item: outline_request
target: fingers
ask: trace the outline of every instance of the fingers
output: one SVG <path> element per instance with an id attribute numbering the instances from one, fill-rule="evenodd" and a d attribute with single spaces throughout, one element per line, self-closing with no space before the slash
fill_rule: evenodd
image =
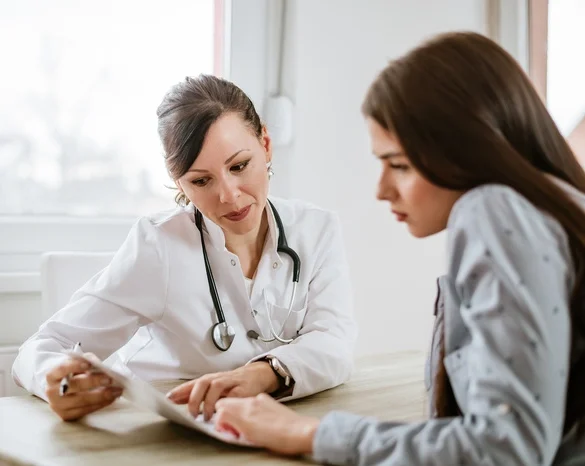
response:
<path id="1" fill-rule="evenodd" d="M 234 433 L 238 436 L 240 435 L 249 436 L 246 425 L 244 420 L 247 418 L 246 413 L 249 412 L 249 407 L 255 398 L 243 398 L 239 399 L 235 398 L 223 398 L 216 403 L 216 410 L 215 425 L 218 430 Z"/>
<path id="2" fill-rule="evenodd" d="M 106 399 L 100 402 L 95 404 L 76 407 L 71 408 L 67 410 L 62 411 L 58 413 L 61 418 L 65 421 L 73 421 L 81 418 L 86 415 L 104 408 L 109 405 L 115 401 L 116 397 L 111 398 L 113 399 Z"/>
<path id="3" fill-rule="evenodd" d="M 81 360 L 73 359 L 69 359 L 52 369 L 47 373 L 46 378 L 48 385 L 51 385 L 59 383 L 61 379 L 70 374 L 77 374 L 82 373 L 89 370 L 90 366 L 88 363 Z"/>
<path id="4" fill-rule="evenodd" d="M 228 379 L 221 378 L 212 380 L 205 396 L 203 413 L 204 415 L 204 420 L 207 421 L 213 416 L 216 408 L 216 402 L 234 387 L 235 383 Z"/>
<path id="5" fill-rule="evenodd" d="M 122 389 L 118 387 L 102 387 L 89 391 L 85 391 L 59 396 L 57 390 L 53 389 L 47 390 L 48 400 L 52 409 L 59 413 L 76 408 L 92 405 L 97 405 L 106 402 L 110 402 L 114 400 L 122 394 Z"/>
<path id="6" fill-rule="evenodd" d="M 69 382 L 68 394 L 76 393 L 85 391 L 89 391 L 99 387 L 109 387 L 113 382 L 111 378 L 100 372 L 96 373 L 85 373 L 77 375 L 71 378 Z"/>
<path id="7" fill-rule="evenodd" d="M 230 382 L 228 378 L 222 377 L 211 377 L 205 376 L 196 380 L 194 384 L 189 398 L 188 405 L 190 413 L 194 416 L 198 415 L 201 407 L 201 403 L 204 403 L 203 415 L 206 421 L 210 419 L 214 412 L 216 402 L 223 394 L 226 391 L 233 387 L 234 382 Z"/>
<path id="8" fill-rule="evenodd" d="M 175 403 L 180 404 L 184 404 L 188 402 L 194 385 L 197 380 L 191 380 L 180 385 L 169 391 L 166 395 L 169 399 Z"/>

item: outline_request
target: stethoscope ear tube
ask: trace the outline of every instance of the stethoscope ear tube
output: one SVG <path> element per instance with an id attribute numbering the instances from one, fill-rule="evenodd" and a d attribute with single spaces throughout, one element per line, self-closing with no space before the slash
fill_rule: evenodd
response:
<path id="1" fill-rule="evenodd" d="M 225 317 L 221 303 L 219 299 L 218 293 L 212 271 L 210 265 L 203 236 L 202 219 L 202 215 L 200 211 L 196 209 L 195 214 L 195 219 L 196 225 L 200 232 L 203 255 L 209 288 L 210 292 L 217 315 L 218 323 L 225 323 Z"/>
<path id="2" fill-rule="evenodd" d="M 268 200 L 269 205 L 270 204 L 279 232 L 277 250 L 279 253 L 283 253 L 289 255 L 293 262 L 293 282 L 299 282 L 300 276 L 300 269 L 301 263 L 300 259 L 298 255 L 292 248 L 288 247 L 287 241 L 283 226 L 282 221 L 278 212 L 270 200 Z"/>

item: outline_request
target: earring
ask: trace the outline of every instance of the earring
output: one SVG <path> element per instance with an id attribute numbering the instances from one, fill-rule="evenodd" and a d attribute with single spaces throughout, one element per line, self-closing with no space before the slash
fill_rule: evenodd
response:
<path id="1" fill-rule="evenodd" d="M 266 163 L 267 170 L 269 179 L 274 175 L 274 172 L 272 168 L 272 163 L 271 161 Z"/>

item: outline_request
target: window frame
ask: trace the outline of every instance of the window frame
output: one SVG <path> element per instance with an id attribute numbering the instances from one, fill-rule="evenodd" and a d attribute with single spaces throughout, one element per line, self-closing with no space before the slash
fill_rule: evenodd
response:
<path id="1" fill-rule="evenodd" d="M 548 40 L 549 0 L 528 0 L 529 16 L 529 33 L 530 55 L 530 62 L 529 75 L 546 105 L 547 102 L 548 68 Z M 569 144 L 582 165 L 585 166 L 585 115 L 566 138 Z"/>

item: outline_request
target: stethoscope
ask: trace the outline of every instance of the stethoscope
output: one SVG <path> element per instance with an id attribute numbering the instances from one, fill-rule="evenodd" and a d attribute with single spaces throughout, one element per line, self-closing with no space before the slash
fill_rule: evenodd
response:
<path id="1" fill-rule="evenodd" d="M 227 324 L 210 265 L 203 236 L 202 219 L 203 218 L 201 212 L 195 208 L 195 223 L 200 232 L 203 255 L 209 288 L 216 313 L 218 322 L 212 326 L 211 330 L 212 340 L 215 346 L 222 351 L 227 351 L 230 347 L 235 337 L 235 331 L 232 326 Z M 292 343 L 293 339 L 286 339 L 282 338 L 282 333 L 287 322 L 290 317 L 300 275 L 300 270 L 301 262 L 299 256 L 292 248 L 288 247 L 283 225 L 280 217 L 272 202 L 268 200 L 272 210 L 279 232 L 278 239 L 277 252 L 289 255 L 293 262 L 293 272 L 292 276 L 293 288 L 287 314 L 279 331 L 277 333 L 273 325 L 271 315 L 267 308 L 267 315 L 272 338 L 265 339 L 255 331 L 251 330 L 246 333 L 249 338 L 256 339 L 265 342 L 269 342 L 278 341 L 284 344 Z"/>

